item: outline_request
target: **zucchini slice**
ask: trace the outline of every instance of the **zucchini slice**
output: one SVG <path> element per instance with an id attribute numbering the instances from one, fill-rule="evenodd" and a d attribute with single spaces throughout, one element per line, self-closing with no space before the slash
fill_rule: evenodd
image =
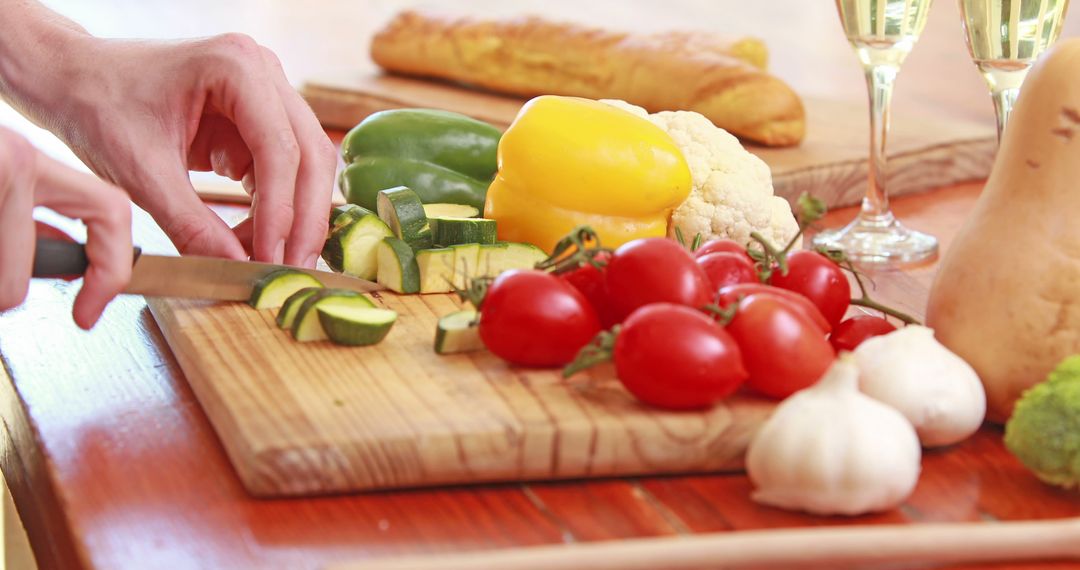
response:
<path id="1" fill-rule="evenodd" d="M 478 274 L 487 277 L 496 277 L 503 272 L 513 269 L 533 269 L 537 263 L 547 259 L 547 254 L 539 248 L 530 244 L 505 242 L 491 245 L 480 245 L 479 258 L 477 262 Z"/>
<path id="2" fill-rule="evenodd" d="M 469 308 L 451 313 L 439 319 L 437 326 L 434 345 L 434 349 L 437 354 L 454 354 L 481 350 L 485 348 L 478 332 L 478 312 Z"/>
<path id="3" fill-rule="evenodd" d="M 453 291 L 454 266 L 455 252 L 454 248 L 442 248 L 440 249 L 430 249 L 417 251 L 415 256 L 420 276 L 420 293 L 444 293 Z"/>
<path id="4" fill-rule="evenodd" d="M 377 261 L 378 267 L 377 282 L 392 291 L 399 293 L 418 293 L 420 289 L 420 274 L 413 249 L 403 240 L 392 237 L 386 237 L 380 242 L 377 249 Z"/>
<path id="5" fill-rule="evenodd" d="M 292 336 L 298 341 L 305 342 L 323 340 L 328 338 L 322 326 L 316 309 L 339 306 L 354 307 L 375 308 L 374 303 L 358 292 L 341 289 L 324 289 L 307 298 L 299 308 L 291 326 Z"/>
<path id="6" fill-rule="evenodd" d="M 329 305 L 315 307 L 323 331 L 333 343 L 350 346 L 365 346 L 377 344 L 385 338 L 390 331 L 398 315 L 392 310 L 359 306 Z"/>
<path id="7" fill-rule="evenodd" d="M 344 226 L 369 214 L 375 214 L 364 207 L 354 204 L 346 204 L 332 208 L 329 218 L 329 230 L 332 232 Z"/>
<path id="8" fill-rule="evenodd" d="M 251 306 L 257 309 L 269 309 L 281 307 L 284 301 L 300 289 L 312 287 L 323 287 L 322 283 L 314 277 L 299 271 L 288 269 L 281 269 L 268 274 L 257 282 L 253 288 L 249 302 Z"/>
<path id="9" fill-rule="evenodd" d="M 546 260 L 548 256 L 545 251 L 534 245 L 526 243 L 509 243 L 507 249 L 504 253 L 503 265 L 505 270 L 516 269 L 533 269 L 536 264 Z"/>
<path id="10" fill-rule="evenodd" d="M 290 329 L 300 308 L 304 302 L 313 295 L 324 289 L 321 287 L 310 287 L 299 290 L 285 300 L 278 312 L 276 322 L 279 328 L 284 329 Z"/>
<path id="11" fill-rule="evenodd" d="M 446 203 L 434 203 L 430 204 L 425 204 L 423 207 L 428 218 L 442 217 L 451 218 L 475 218 L 480 215 L 480 211 L 475 207 L 469 205 Z"/>
<path id="12" fill-rule="evenodd" d="M 480 244 L 463 244 L 450 247 L 454 252 L 452 283 L 454 288 L 463 289 L 467 287 L 470 279 L 481 276 L 478 268 L 481 248 Z"/>
<path id="13" fill-rule="evenodd" d="M 377 247 L 383 238 L 392 236 L 391 230 L 378 216 L 362 208 L 356 207 L 365 212 L 361 217 L 351 219 L 332 232 L 323 247 L 322 256 L 332 270 L 367 280 L 374 280 L 377 275 Z M 340 216 L 354 216 L 355 209 Z"/>
<path id="14" fill-rule="evenodd" d="M 481 244 L 477 264 L 477 275 L 481 277 L 496 277 L 501 271 L 501 267 L 507 255 L 509 248 L 509 242 L 502 242 L 493 244 Z"/>
<path id="15" fill-rule="evenodd" d="M 443 246 L 450 246 L 462 244 L 494 244 L 496 240 L 496 220 L 477 218 L 436 217 L 429 217 L 429 221 L 434 243 Z"/>
<path id="16" fill-rule="evenodd" d="M 412 190 L 404 186 L 400 186 L 378 192 L 377 207 L 378 215 L 390 228 L 395 236 L 401 239 L 414 249 L 427 249 L 433 246 L 430 225 L 419 196 Z"/>

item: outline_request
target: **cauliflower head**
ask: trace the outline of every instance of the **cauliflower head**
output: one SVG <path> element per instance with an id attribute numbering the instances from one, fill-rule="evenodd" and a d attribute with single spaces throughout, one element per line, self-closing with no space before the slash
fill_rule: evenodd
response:
<path id="1" fill-rule="evenodd" d="M 1005 445 L 1021 462 L 1045 482 L 1067 488 L 1080 487 L 1080 355 L 1067 358 L 1048 376 L 1047 380 L 1028 389 L 1016 404 L 1015 409 L 1005 428 Z"/>
<path id="2" fill-rule="evenodd" d="M 673 213 L 669 230 L 672 235 L 677 227 L 688 238 L 701 234 L 703 239 L 728 238 L 743 244 L 750 242 L 750 234 L 756 231 L 776 245 L 783 246 L 798 232 L 798 224 L 787 201 L 774 195 L 769 167 L 759 158 L 745 149 L 735 136 L 716 126 L 700 113 L 686 111 L 667 111 L 651 114 L 642 108 L 617 100 L 602 101 L 648 119 L 669 134 L 683 153 L 691 171 L 693 188 L 690 195 Z"/>

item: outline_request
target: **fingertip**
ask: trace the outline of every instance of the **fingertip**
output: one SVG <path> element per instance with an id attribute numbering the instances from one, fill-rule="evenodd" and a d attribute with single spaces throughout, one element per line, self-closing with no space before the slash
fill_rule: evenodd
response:
<path id="1" fill-rule="evenodd" d="M 82 292 L 75 299 L 72 315 L 75 322 L 81 329 L 89 331 L 94 327 L 99 320 L 104 310 L 104 305 L 92 298 Z"/>

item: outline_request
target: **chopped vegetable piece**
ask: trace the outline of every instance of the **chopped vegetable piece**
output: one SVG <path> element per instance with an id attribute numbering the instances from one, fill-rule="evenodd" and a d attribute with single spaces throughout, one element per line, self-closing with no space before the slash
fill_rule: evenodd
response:
<path id="1" fill-rule="evenodd" d="M 480 215 L 479 209 L 469 205 L 448 203 L 432 203 L 423 205 L 426 215 L 430 218 L 438 217 L 457 218 L 475 218 Z"/>
<path id="2" fill-rule="evenodd" d="M 403 240 L 414 249 L 426 249 L 432 246 L 432 237 L 429 222 L 420 199 L 417 194 L 407 187 L 401 186 L 379 192 L 377 200 L 377 209 L 379 217 L 383 219 L 390 228 L 395 236 Z"/>
<path id="3" fill-rule="evenodd" d="M 397 238 L 387 237 L 379 244 L 377 252 L 378 266 L 377 282 L 397 293 L 418 293 L 420 289 L 420 275 L 414 251 L 405 241 Z"/>
<path id="4" fill-rule="evenodd" d="M 386 223 L 373 213 L 365 210 L 358 218 L 352 218 L 332 232 L 324 245 L 322 256 L 331 269 L 366 280 L 376 279 L 378 266 L 377 259 L 377 248 L 382 239 L 393 235 Z M 355 209 L 341 216 L 355 216 Z"/>
<path id="5" fill-rule="evenodd" d="M 290 330 L 297 314 L 305 301 L 317 292 L 323 290 L 323 287 L 311 287 L 302 289 L 296 292 L 284 301 L 276 317 L 276 322 L 279 328 L 283 329 Z"/>
<path id="6" fill-rule="evenodd" d="M 437 244 L 443 246 L 450 246 L 462 244 L 492 244 L 496 242 L 497 225 L 494 220 L 473 218 L 429 217 L 433 240 Z"/>
<path id="7" fill-rule="evenodd" d="M 291 332 L 297 341 L 305 342 L 323 340 L 328 338 L 320 322 L 316 308 L 325 308 L 338 306 L 374 308 L 374 303 L 358 292 L 340 289 L 326 289 L 316 293 L 304 301 L 297 313 L 292 324 Z"/>
<path id="8" fill-rule="evenodd" d="M 397 313 L 391 310 L 359 306 L 335 305 L 331 305 L 316 307 L 319 321 L 326 336 L 334 343 L 349 346 L 367 346 L 377 344 L 387 336 L 397 318 Z"/>
<path id="9" fill-rule="evenodd" d="M 416 262 L 419 270 L 420 280 L 420 293 L 446 293 L 454 290 L 454 268 L 455 250 L 451 248 L 442 248 L 416 251 Z"/>
<path id="10" fill-rule="evenodd" d="M 355 204 L 346 204 L 332 209 L 329 218 L 329 230 L 331 232 L 352 222 L 359 219 L 368 214 L 374 214 L 374 212 Z"/>
<path id="11" fill-rule="evenodd" d="M 453 287 L 459 289 L 463 289 L 467 287 L 469 279 L 478 276 L 479 257 L 481 248 L 480 244 L 464 244 L 451 247 L 454 253 L 452 277 Z"/>
<path id="12" fill-rule="evenodd" d="M 454 354 L 482 350 L 484 346 L 478 331 L 478 312 L 469 308 L 451 313 L 439 319 L 436 332 L 434 347 L 436 354 Z"/>
<path id="13" fill-rule="evenodd" d="M 253 288 L 249 303 L 253 307 L 257 309 L 268 309 L 280 307 L 286 299 L 301 289 L 312 287 L 323 287 L 322 283 L 314 277 L 303 272 L 289 269 L 282 269 L 271 273 L 259 280 Z"/>

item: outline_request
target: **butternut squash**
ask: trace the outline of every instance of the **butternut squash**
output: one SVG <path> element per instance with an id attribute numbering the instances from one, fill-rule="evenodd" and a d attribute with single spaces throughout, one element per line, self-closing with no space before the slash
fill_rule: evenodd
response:
<path id="1" fill-rule="evenodd" d="M 941 263 L 930 294 L 926 320 L 941 342 L 972 365 L 986 388 L 989 420 L 1003 422 L 1011 415 L 1014 403 L 1025 389 L 1043 380 L 1065 357 L 1080 353 L 1080 38 L 1063 41 L 1043 56 L 1028 76 L 1006 130 L 987 185 Z"/>

